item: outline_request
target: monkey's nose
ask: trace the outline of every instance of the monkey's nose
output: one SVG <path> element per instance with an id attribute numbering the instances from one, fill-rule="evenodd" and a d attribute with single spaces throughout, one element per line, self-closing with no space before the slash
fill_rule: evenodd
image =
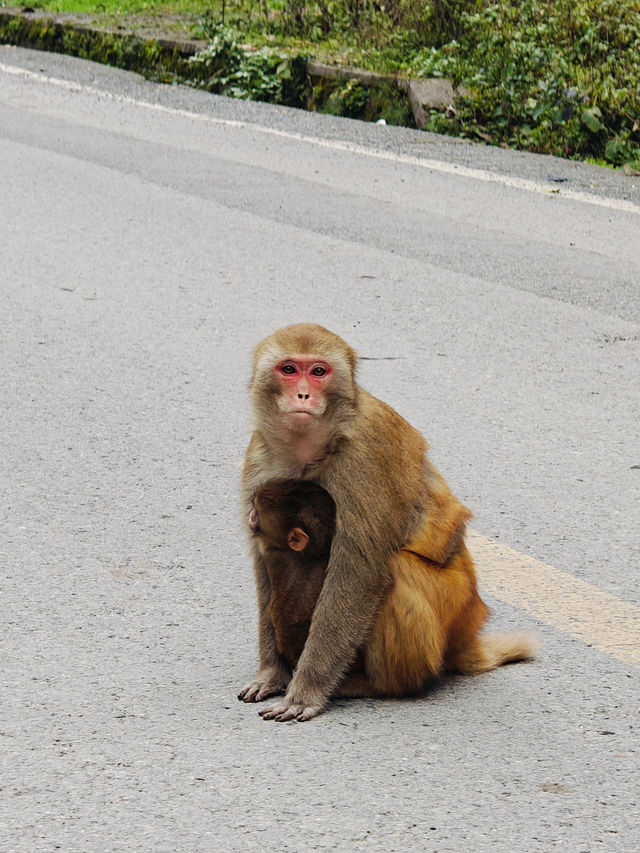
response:
<path id="1" fill-rule="evenodd" d="M 310 394 L 307 393 L 307 394 L 298 393 L 298 398 L 301 399 L 309 399 L 310 395 Z"/>

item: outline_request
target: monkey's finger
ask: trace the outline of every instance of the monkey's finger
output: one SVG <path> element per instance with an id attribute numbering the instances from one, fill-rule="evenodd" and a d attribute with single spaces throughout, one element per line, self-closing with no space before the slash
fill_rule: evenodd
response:
<path id="1" fill-rule="evenodd" d="M 297 721 L 301 722 L 309 720 L 319 715 L 324 710 L 324 706 L 307 706 L 300 704 L 292 705 L 284 712 L 276 716 L 275 720 L 279 722 L 284 722 L 295 719 Z"/>
<path id="2" fill-rule="evenodd" d="M 275 719 L 285 713 L 289 708 L 289 706 L 281 704 L 280 705 L 268 707 L 258 712 L 261 717 L 266 720 L 270 720 Z"/>
<path id="3" fill-rule="evenodd" d="M 259 682 L 253 682 L 244 688 L 243 688 L 238 695 L 239 700 L 247 702 L 257 702 L 271 694 L 263 690 L 263 685 Z"/>
<path id="4" fill-rule="evenodd" d="M 270 720 L 274 720 L 278 722 L 285 722 L 295 720 L 302 722 L 311 719 L 323 712 L 324 706 L 307 706 L 300 704 L 287 705 L 283 704 L 264 709 L 258 713 L 263 719 Z"/>
<path id="5" fill-rule="evenodd" d="M 304 706 L 298 705 L 292 705 L 285 711 L 275 716 L 274 719 L 279 722 L 286 722 L 292 720 L 296 720 L 300 719 L 300 714 L 304 711 Z"/>
<path id="6" fill-rule="evenodd" d="M 304 706 L 298 715 L 297 719 L 302 722 L 309 720 L 317 716 L 322 713 L 326 709 L 322 706 Z"/>
<path id="7" fill-rule="evenodd" d="M 277 694 L 281 694 L 285 691 L 279 687 L 275 687 L 263 686 L 258 692 L 254 700 L 255 702 L 259 702 Z"/>

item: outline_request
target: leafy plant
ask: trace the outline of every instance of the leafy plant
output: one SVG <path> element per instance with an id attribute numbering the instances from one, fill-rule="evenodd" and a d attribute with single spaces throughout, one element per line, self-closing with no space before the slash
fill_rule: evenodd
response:
<path id="1" fill-rule="evenodd" d="M 213 38 L 207 47 L 189 59 L 189 81 L 209 91 L 234 97 L 303 107 L 306 100 L 306 56 L 291 54 L 265 47 L 255 51 L 247 51 L 238 44 L 235 33 L 220 22 L 213 29 Z"/>
<path id="2" fill-rule="evenodd" d="M 194 77 L 197 85 L 225 94 L 302 106 L 306 105 L 310 92 L 303 65 L 306 56 L 388 73 L 451 78 L 455 84 L 463 83 L 471 93 L 446 112 L 432 110 L 426 129 L 534 151 L 635 167 L 640 161 L 640 6 L 637 0 L 380 0 L 209 0 L 204 11 L 201 0 L 84 0 L 39 0 L 43 8 L 93 12 L 110 16 L 122 12 L 164 17 L 175 11 L 197 20 L 194 34 L 211 40 L 209 47 L 190 62 L 187 73 L 178 69 L 183 78 Z M 370 108 L 379 95 L 354 85 L 336 84 L 333 91 L 313 92 L 313 102 L 336 112 L 374 118 L 389 111 L 390 107 Z M 401 122 L 408 113 L 395 104 L 393 112 Z"/>
<path id="3" fill-rule="evenodd" d="M 500 144 L 569 157 L 603 157 L 614 166 L 640 158 L 640 14 L 634 4 L 601 0 L 525 0 L 517 7 L 503 4 L 485 6 L 459 15 L 463 26 L 459 38 L 425 52 L 423 64 L 416 62 L 417 73 L 446 75 L 466 83 L 473 93 L 461 101 L 454 116 L 432 113 L 427 129 L 478 137 Z"/>

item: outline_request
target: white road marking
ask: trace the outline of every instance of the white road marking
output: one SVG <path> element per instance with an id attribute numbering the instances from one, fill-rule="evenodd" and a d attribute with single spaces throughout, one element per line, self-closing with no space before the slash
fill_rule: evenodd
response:
<path id="1" fill-rule="evenodd" d="M 613 210 L 640 215 L 640 207 L 631 201 L 602 197 L 566 188 L 552 188 L 547 184 L 528 179 L 514 177 L 443 161 L 375 150 L 353 143 L 341 140 L 330 140 L 289 131 L 270 128 L 257 124 L 205 115 L 185 110 L 147 102 L 128 96 L 109 92 L 95 87 L 0 63 L 0 71 L 75 92 L 79 92 L 158 112 L 202 122 L 239 129 L 245 129 L 268 135 L 305 143 L 332 150 L 343 151 L 371 158 L 414 166 L 428 170 L 501 185 L 510 188 L 554 198 L 560 198 Z"/>

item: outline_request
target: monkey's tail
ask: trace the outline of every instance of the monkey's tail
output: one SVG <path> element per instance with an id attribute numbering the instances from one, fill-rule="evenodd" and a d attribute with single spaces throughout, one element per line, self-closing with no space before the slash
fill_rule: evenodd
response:
<path id="1" fill-rule="evenodd" d="M 533 658 L 541 643 L 538 637 L 526 632 L 510 632 L 508 633 L 498 633 L 476 636 L 463 648 L 458 649 L 449 657 L 449 667 L 463 674 L 475 674 L 492 670 L 503 664 Z"/>

